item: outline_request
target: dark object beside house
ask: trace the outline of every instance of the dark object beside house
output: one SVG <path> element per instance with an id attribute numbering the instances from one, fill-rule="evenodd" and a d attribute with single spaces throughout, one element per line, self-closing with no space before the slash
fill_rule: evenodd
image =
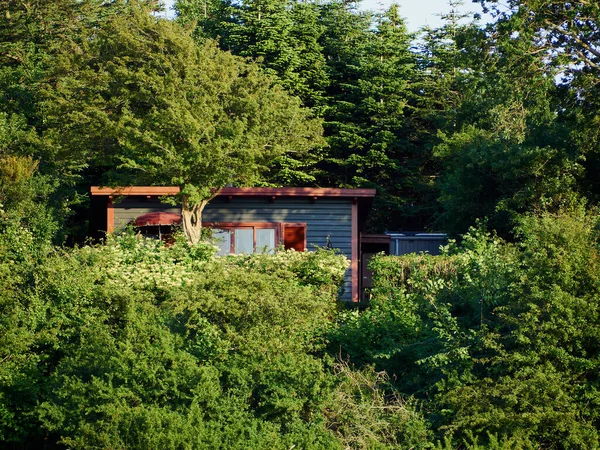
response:
<path id="1" fill-rule="evenodd" d="M 448 241 L 447 235 L 443 233 L 397 232 L 386 232 L 390 237 L 389 255 L 401 255 L 411 253 L 428 253 L 432 255 L 440 255 L 440 246 L 446 245 Z"/>
<path id="2" fill-rule="evenodd" d="M 351 265 L 346 274 L 344 287 L 340 299 L 347 301 L 358 301 L 360 289 L 360 235 L 375 194 L 374 189 L 300 188 L 224 188 L 206 207 L 203 213 L 203 225 L 214 229 L 219 238 L 221 254 L 270 250 L 282 243 L 285 248 L 300 251 L 329 246 L 339 250 L 350 259 Z M 160 202 L 160 197 L 179 194 L 179 187 L 136 186 L 121 188 L 91 187 L 93 210 L 90 221 L 90 236 L 98 238 L 122 228 L 144 215 L 158 213 L 180 215 L 180 207 Z M 103 210 L 104 214 L 97 214 L 97 209 Z"/>
<path id="3" fill-rule="evenodd" d="M 366 303 L 369 299 L 372 286 L 372 273 L 369 269 L 369 263 L 371 258 L 377 254 L 382 253 L 399 256 L 410 253 L 428 253 L 432 255 L 440 255 L 440 246 L 447 244 L 447 235 L 442 233 L 392 232 L 387 232 L 384 234 L 361 234 L 361 245 L 360 274 L 361 278 L 360 301 Z"/>

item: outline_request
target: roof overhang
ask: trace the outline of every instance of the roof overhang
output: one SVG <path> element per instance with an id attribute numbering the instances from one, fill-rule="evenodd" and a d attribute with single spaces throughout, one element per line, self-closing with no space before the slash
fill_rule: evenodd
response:
<path id="1" fill-rule="evenodd" d="M 118 187 L 110 187 L 92 186 L 90 189 L 92 196 L 122 196 L 135 195 L 156 196 L 175 195 L 180 192 L 180 188 L 175 186 L 140 186 Z"/>
<path id="2" fill-rule="evenodd" d="M 219 191 L 218 196 L 243 197 L 261 196 L 278 197 L 332 197 L 355 198 L 373 198 L 376 192 L 375 189 L 331 188 L 297 187 L 285 187 L 281 188 L 263 187 L 245 187 L 241 188 L 233 187 L 225 187 Z M 176 195 L 180 193 L 180 188 L 176 186 L 140 186 L 118 187 L 110 187 L 92 186 L 90 190 L 93 196 L 127 196 L 132 195 L 157 196 Z"/>
<path id="3" fill-rule="evenodd" d="M 375 196 L 375 189 L 332 188 L 296 187 L 287 187 L 279 188 L 259 187 L 241 188 L 225 187 L 219 193 L 219 195 L 228 196 L 271 196 L 302 197 L 334 197 L 357 198 L 371 198 Z"/>
<path id="4" fill-rule="evenodd" d="M 380 244 L 389 245 L 391 241 L 391 236 L 386 234 L 361 234 L 361 243 L 368 244 Z"/>

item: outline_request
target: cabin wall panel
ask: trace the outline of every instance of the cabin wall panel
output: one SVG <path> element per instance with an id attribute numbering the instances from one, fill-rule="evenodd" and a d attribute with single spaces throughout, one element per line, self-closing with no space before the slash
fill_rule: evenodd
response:
<path id="1" fill-rule="evenodd" d="M 307 250 L 313 250 L 316 246 L 323 247 L 327 245 L 327 237 L 329 236 L 332 247 L 337 249 L 350 260 L 352 253 L 352 223 L 351 219 L 352 209 L 352 200 L 347 198 L 320 198 L 313 202 L 310 198 L 277 198 L 271 202 L 266 198 L 251 198 L 241 197 L 228 200 L 220 198 L 215 199 L 208 204 L 203 213 L 203 222 L 273 222 L 306 223 L 306 232 Z M 121 229 L 143 214 L 161 211 L 179 213 L 181 208 L 163 203 L 155 199 L 135 198 L 126 198 L 114 204 L 115 231 Z M 349 268 L 346 273 L 342 296 L 342 300 L 351 300 L 351 273 Z"/>

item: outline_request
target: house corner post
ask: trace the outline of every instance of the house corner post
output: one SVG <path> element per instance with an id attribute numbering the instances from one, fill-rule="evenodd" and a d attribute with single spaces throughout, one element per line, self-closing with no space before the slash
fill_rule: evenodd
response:
<path id="1" fill-rule="evenodd" d="M 115 228 L 114 217 L 114 210 L 113 197 L 109 195 L 107 202 L 107 216 L 106 214 L 107 221 L 106 230 L 107 234 L 111 234 L 113 233 Z"/>

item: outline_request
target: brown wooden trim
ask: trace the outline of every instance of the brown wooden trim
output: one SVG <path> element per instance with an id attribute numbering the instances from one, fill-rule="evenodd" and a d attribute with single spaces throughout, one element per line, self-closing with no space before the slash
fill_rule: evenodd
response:
<path id="1" fill-rule="evenodd" d="M 353 302 L 359 302 L 359 275 L 358 270 L 359 248 L 359 238 L 358 215 L 358 201 L 353 201 L 351 212 L 351 298 Z"/>
<path id="2" fill-rule="evenodd" d="M 272 198 L 279 196 L 304 197 L 311 197 L 314 199 L 318 197 L 341 197 L 362 198 L 366 197 L 370 198 L 375 196 L 375 189 L 325 188 L 301 187 L 268 188 L 262 187 L 235 188 L 231 187 L 227 187 L 220 190 L 218 194 L 220 196 L 232 197 L 236 196 L 267 196 Z M 176 186 L 140 186 L 118 187 L 110 187 L 92 186 L 90 189 L 92 195 L 116 195 L 120 196 L 133 195 L 148 195 L 152 196 L 175 195 L 180 193 L 180 188 Z"/>
<path id="3" fill-rule="evenodd" d="M 106 230 L 107 234 L 109 234 L 113 233 L 115 228 L 114 213 L 114 206 L 112 196 L 109 196 L 107 200 L 107 210 L 106 215 L 107 221 Z"/>
<path id="4" fill-rule="evenodd" d="M 180 188 L 176 186 L 140 186 L 118 187 L 107 187 L 93 186 L 89 189 L 92 195 L 113 196 L 139 195 L 148 196 L 176 195 L 180 192 Z"/>
<path id="5" fill-rule="evenodd" d="M 241 228 L 245 227 L 264 228 L 276 228 L 280 226 L 280 222 L 203 222 L 202 225 L 203 227 L 212 228 L 217 228 L 221 227 L 226 228 Z"/>
<path id="6" fill-rule="evenodd" d="M 301 187 L 268 188 L 262 187 L 251 187 L 247 188 L 223 188 L 218 195 L 239 196 L 280 196 L 303 197 L 349 197 L 353 198 L 360 197 L 374 197 L 376 192 L 375 189 L 360 189 L 338 188 L 323 188 Z"/>
<path id="7" fill-rule="evenodd" d="M 282 236 L 281 222 L 203 222 L 202 227 L 226 230 L 231 231 L 230 238 L 230 254 L 234 254 L 235 250 L 235 229 L 253 229 L 253 246 L 256 250 L 256 229 L 274 229 L 275 233 L 274 239 L 275 247 L 281 242 Z"/>

